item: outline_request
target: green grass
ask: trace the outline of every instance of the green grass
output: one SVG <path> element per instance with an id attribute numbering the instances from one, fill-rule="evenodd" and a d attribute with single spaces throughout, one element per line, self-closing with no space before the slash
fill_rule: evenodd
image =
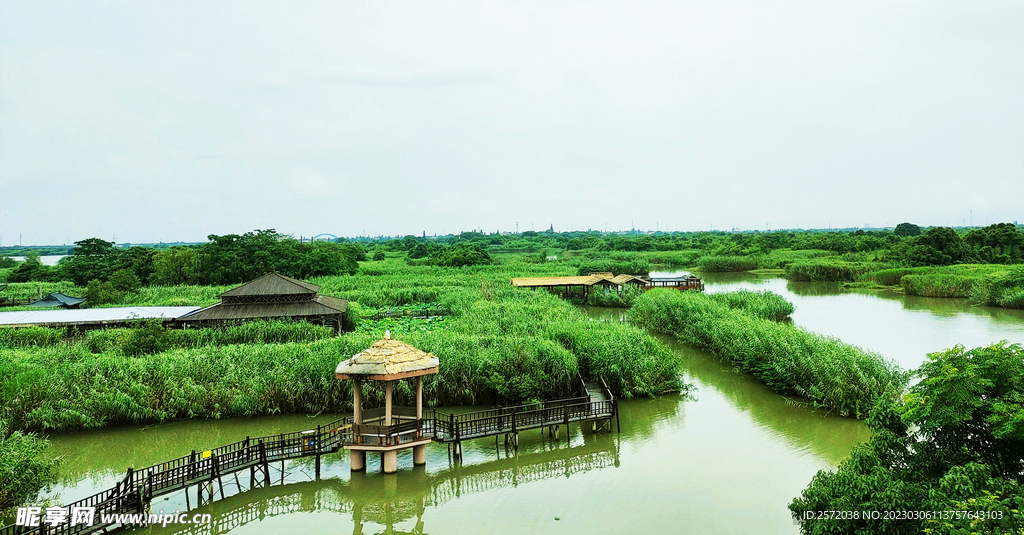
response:
<path id="1" fill-rule="evenodd" d="M 661 332 L 672 334 L 682 341 L 711 351 L 730 364 L 753 375 L 780 394 L 805 398 L 817 406 L 833 410 L 841 415 L 864 418 L 876 401 L 900 395 L 909 375 L 876 353 L 868 352 L 834 338 L 820 335 L 788 325 L 761 318 L 738 309 L 731 309 L 717 299 L 697 293 L 668 290 L 652 290 L 636 301 L 629 314 L 631 323 Z"/>
<path id="2" fill-rule="evenodd" d="M 769 291 L 761 291 L 739 290 L 739 291 L 711 294 L 707 297 L 732 309 L 738 309 L 760 318 L 776 321 L 783 321 L 789 318 L 795 310 L 793 304 L 781 296 Z"/>
<path id="3" fill-rule="evenodd" d="M 787 267 L 785 273 L 787 278 L 793 281 L 808 282 L 854 282 L 863 274 L 878 268 L 878 264 L 867 262 L 855 262 L 839 260 L 832 258 L 826 257 L 817 259 L 802 261 L 791 264 Z"/>
<path id="4" fill-rule="evenodd" d="M 947 298 L 968 298 L 978 304 L 1011 308 L 1024 308 L 1024 266 L 981 264 L 962 264 L 962 265 L 908 268 L 896 268 L 873 271 L 865 274 L 861 277 L 861 281 L 873 281 L 886 286 L 898 286 L 908 295 Z"/>
<path id="5" fill-rule="evenodd" d="M 41 488 L 56 479 L 59 460 L 46 456 L 45 452 L 49 445 L 48 441 L 33 434 L 27 434 L 19 432 L 9 433 L 4 423 L 0 421 L 0 513 L 19 505 L 36 495 Z"/>
<path id="6" fill-rule="evenodd" d="M 437 303 L 453 315 L 427 322 L 361 324 L 357 332 L 326 338 L 326 330 L 305 324 L 249 324 L 224 330 L 206 329 L 167 332 L 160 336 L 156 354 L 132 349 L 140 345 L 137 330 L 119 329 L 90 333 L 84 342 L 27 348 L 17 345 L 0 350 L 0 416 L 15 429 L 83 429 L 115 424 L 155 422 L 178 418 L 212 418 L 296 412 L 346 411 L 352 400 L 347 382 L 334 380 L 336 364 L 367 347 L 391 326 L 396 336 L 441 358 L 440 373 L 427 379 L 427 399 L 436 404 L 510 404 L 573 394 L 576 374 L 604 376 L 618 397 L 653 395 L 687 388 L 679 382 L 679 356 L 639 327 L 593 322 L 574 306 L 551 295 L 510 287 L 510 277 L 534 274 L 564 274 L 572 267 L 522 264 L 455 269 L 413 266 L 387 259 L 380 274 L 315 279 L 325 293 L 372 302 L 377 306 L 399 306 L 408 302 Z M 397 388 L 400 404 L 412 394 L 404 383 Z M 215 294 L 203 290 L 189 292 L 190 299 Z M 367 391 L 368 403 L 379 402 L 379 392 Z M 169 291 L 159 299 L 176 298 Z"/>
<path id="7" fill-rule="evenodd" d="M 697 266 L 703 272 L 738 272 L 754 270 L 759 267 L 756 259 L 752 257 L 736 256 L 703 256 L 697 260 Z"/>

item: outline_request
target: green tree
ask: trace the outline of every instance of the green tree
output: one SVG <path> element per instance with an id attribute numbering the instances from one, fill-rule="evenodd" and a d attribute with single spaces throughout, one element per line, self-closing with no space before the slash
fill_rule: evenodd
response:
<path id="1" fill-rule="evenodd" d="M 108 281 L 117 291 L 124 293 L 132 293 L 137 292 L 141 288 L 142 284 L 138 277 L 131 269 L 121 269 L 114 272 L 110 277 Z"/>
<path id="2" fill-rule="evenodd" d="M 384 251 L 382 250 L 378 250 L 374 253 L 373 257 L 373 261 L 381 261 L 385 260 L 386 256 Z"/>
<path id="3" fill-rule="evenodd" d="M 430 256 L 430 263 L 434 265 L 446 267 L 459 267 L 476 265 L 491 264 L 493 261 L 489 254 L 479 245 L 475 243 L 461 243 L 453 247 L 444 247 L 437 250 Z"/>
<path id="4" fill-rule="evenodd" d="M 157 253 L 153 260 L 153 273 L 149 280 L 153 283 L 159 285 L 200 284 L 205 281 L 201 273 L 202 262 L 200 250 L 194 247 L 173 247 L 167 250 Z"/>
<path id="5" fill-rule="evenodd" d="M 873 411 L 867 423 L 875 433 L 867 444 L 858 446 L 836 472 L 820 471 L 790 508 L 797 519 L 815 511 L 988 511 L 999 518 L 978 519 L 916 519 L 889 521 L 860 518 L 805 520 L 801 525 L 801 533 L 817 535 L 851 533 L 893 535 L 931 533 L 979 534 L 1018 534 L 1024 527 L 1024 392 L 1024 348 L 1003 343 L 967 351 L 961 346 L 929 355 L 929 360 L 916 373 L 921 379 L 902 400 L 881 402 Z"/>
<path id="6" fill-rule="evenodd" d="M 920 226 L 907 222 L 897 224 L 893 232 L 896 236 L 907 237 L 911 237 L 920 235 L 922 231 Z"/>
<path id="7" fill-rule="evenodd" d="M 89 306 L 96 306 L 106 304 L 113 304 L 120 303 L 124 297 L 124 293 L 120 291 L 110 282 L 103 282 L 97 279 L 94 279 L 88 283 L 86 290 L 86 301 Z"/>

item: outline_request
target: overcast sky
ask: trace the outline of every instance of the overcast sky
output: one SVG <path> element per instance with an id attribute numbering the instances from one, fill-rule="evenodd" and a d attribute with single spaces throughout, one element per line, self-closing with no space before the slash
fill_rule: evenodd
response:
<path id="1" fill-rule="evenodd" d="M 905 221 L 935 224 L 990 223 L 1024 218 L 1024 2 L 904 1 L 716 1 L 228 2 L 207 1 L 65 2 L 2 0 L 0 11 L 0 234 L 5 245 L 61 243 L 94 236 L 125 242 L 201 240 L 207 235 L 271 228 L 298 236 L 445 233 L 465 230 L 596 229 L 698 229 L 883 226 Z"/>

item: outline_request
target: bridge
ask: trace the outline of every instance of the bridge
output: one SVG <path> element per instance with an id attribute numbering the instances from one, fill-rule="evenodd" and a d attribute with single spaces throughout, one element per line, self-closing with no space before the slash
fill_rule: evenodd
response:
<path id="1" fill-rule="evenodd" d="M 122 527 L 115 523 L 102 523 L 103 516 L 146 512 L 155 498 L 184 490 L 187 504 L 191 487 L 195 487 L 196 503 L 213 502 L 219 490 L 220 499 L 225 499 L 224 477 L 232 474 L 239 487 L 238 474 L 249 473 L 249 489 L 271 486 L 271 464 L 306 457 L 315 457 L 315 478 L 320 479 L 322 455 L 336 452 L 359 441 L 352 418 L 344 417 L 313 429 L 260 437 L 248 437 L 244 440 L 202 452 L 193 451 L 188 455 L 138 470 L 129 468 L 124 478 L 113 487 L 63 507 L 67 519 L 73 518 L 73 511 L 85 507 L 95 509 L 94 522 L 90 525 L 68 522 L 52 526 L 42 523 L 36 527 L 10 525 L 0 528 L 0 535 L 73 535 L 103 532 Z M 618 403 L 602 378 L 588 384 L 580 378 L 578 397 L 459 414 L 429 411 L 416 421 L 417 436 L 452 445 L 453 458 L 461 459 L 463 440 L 504 436 L 506 446 L 518 449 L 518 432 L 530 429 L 545 429 L 557 439 L 559 428 L 577 422 L 590 422 L 593 431 L 607 428 L 610 432 L 613 421 L 618 422 Z M 395 440 L 408 431 L 404 426 L 393 426 Z"/>

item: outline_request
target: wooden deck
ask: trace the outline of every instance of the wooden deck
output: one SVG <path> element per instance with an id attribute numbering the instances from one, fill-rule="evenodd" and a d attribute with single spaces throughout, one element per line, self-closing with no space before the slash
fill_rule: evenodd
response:
<path id="1" fill-rule="evenodd" d="M 315 429 L 251 438 L 202 452 L 198 452 L 139 470 L 128 469 L 126 476 L 112 488 L 65 506 L 68 520 L 72 518 L 72 511 L 81 507 L 96 508 L 93 525 L 64 523 L 53 526 L 42 523 L 37 527 L 9 525 L 0 529 L 0 535 L 59 535 L 86 534 L 117 529 L 118 525 L 101 522 L 102 515 L 143 513 L 155 498 L 185 489 L 188 500 L 188 488 L 195 485 L 197 505 L 214 499 L 215 487 L 220 490 L 220 498 L 224 498 L 222 477 L 249 470 L 250 488 L 270 485 L 270 463 L 305 457 L 316 457 L 315 472 L 319 479 L 322 456 L 362 442 L 353 432 L 352 417 L 344 417 Z M 445 443 L 460 443 L 464 440 L 502 435 L 515 436 L 519 431 L 547 427 L 551 430 L 574 422 L 595 421 L 611 427 L 611 422 L 618 420 L 618 403 L 603 380 L 586 384 L 580 378 L 579 397 L 459 414 L 426 411 L 416 425 L 419 437 Z"/>

